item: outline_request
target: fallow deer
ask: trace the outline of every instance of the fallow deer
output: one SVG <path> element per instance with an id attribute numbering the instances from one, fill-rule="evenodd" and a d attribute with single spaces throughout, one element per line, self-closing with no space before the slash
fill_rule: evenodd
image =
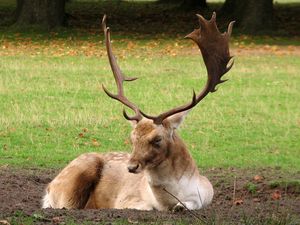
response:
<path id="1" fill-rule="evenodd" d="M 225 81 L 220 78 L 231 69 L 233 62 L 229 53 L 229 39 L 232 31 L 233 21 L 229 24 L 227 32 L 220 33 L 216 24 L 216 15 L 214 12 L 210 20 L 204 19 L 201 15 L 197 15 L 201 27 L 186 36 L 194 41 L 199 47 L 202 54 L 207 71 L 208 79 L 204 88 L 198 95 L 194 92 L 192 100 L 188 103 L 162 113 L 157 116 L 149 116 L 140 109 L 124 95 L 123 86 L 123 81 L 132 81 L 136 79 L 125 77 L 119 67 L 112 51 L 110 36 L 110 30 L 106 25 L 106 17 L 104 16 L 102 23 L 109 62 L 116 82 L 118 93 L 113 95 L 103 85 L 103 89 L 108 96 L 124 104 L 135 112 L 135 116 L 130 116 L 123 110 L 124 117 L 132 123 L 134 128 L 130 135 L 133 149 L 131 154 L 123 153 L 87 153 L 81 155 L 64 168 L 46 188 L 46 193 L 43 199 L 43 208 L 77 208 L 81 209 L 96 208 L 132 208 L 142 210 L 167 210 L 184 208 L 192 210 L 201 208 L 211 203 L 213 196 L 213 186 L 206 177 L 200 175 L 196 164 L 184 143 L 176 133 L 176 130 L 188 112 L 202 100 L 208 93 L 216 91 L 215 86 Z"/>

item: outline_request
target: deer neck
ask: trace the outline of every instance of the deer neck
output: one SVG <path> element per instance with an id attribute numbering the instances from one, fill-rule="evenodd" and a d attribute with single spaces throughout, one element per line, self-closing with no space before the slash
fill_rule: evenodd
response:
<path id="1" fill-rule="evenodd" d="M 174 182 L 178 182 L 183 176 L 192 176 L 196 169 L 195 163 L 185 145 L 178 135 L 174 133 L 173 137 L 173 141 L 168 145 L 168 151 L 169 153 L 167 159 L 162 162 L 161 164 L 154 168 L 148 169 L 146 171 L 147 179 L 150 186 L 157 187 L 161 186 L 165 187 Z"/>

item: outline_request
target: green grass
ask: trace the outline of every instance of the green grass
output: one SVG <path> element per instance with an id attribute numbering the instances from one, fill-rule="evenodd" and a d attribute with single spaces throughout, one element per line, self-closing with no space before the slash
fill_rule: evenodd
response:
<path id="1" fill-rule="evenodd" d="M 177 217 L 176 221 L 173 219 L 164 220 L 156 218 L 155 221 L 143 221 L 133 220 L 129 218 L 125 219 L 126 218 L 114 219 L 110 218 L 111 221 L 105 221 L 105 219 L 100 220 L 96 221 L 82 218 L 80 220 L 76 219 L 69 215 L 67 216 L 62 214 L 62 213 L 58 216 L 54 217 L 50 216 L 50 218 L 42 212 L 38 211 L 31 214 L 25 214 L 21 211 L 17 211 L 9 218 L 9 222 L 6 220 L 1 220 L 3 223 L 6 222 L 13 225 L 17 225 L 21 224 L 25 225 L 44 224 L 57 224 L 76 225 L 80 225 L 84 224 L 85 225 L 94 224 L 105 225 L 109 224 L 114 225 L 129 225 L 134 224 L 147 225 L 151 224 L 152 225 L 162 225 L 166 224 L 183 225 L 199 225 L 204 224 L 198 220 L 194 220 L 193 222 L 189 221 L 185 218 L 179 219 Z M 213 222 L 205 224 L 205 225 L 212 224 L 216 224 Z"/>
<path id="2" fill-rule="evenodd" d="M 122 106 L 106 96 L 100 88 L 103 82 L 110 90 L 114 90 L 114 83 L 106 57 L 97 57 L 71 56 L 57 57 L 35 56 L 30 57 L 26 56 L 9 56 L 1 57 L 0 66 L 0 163 L 28 167 L 60 167 L 81 153 L 93 151 L 102 152 L 115 150 L 120 151 L 130 151 L 128 140 L 131 127 L 122 116 Z M 300 112 L 299 93 L 300 80 L 298 74 L 300 67 L 299 56 L 263 56 L 241 56 L 236 58 L 235 65 L 226 77 L 231 80 L 220 86 L 217 92 L 209 95 L 201 104 L 190 113 L 180 131 L 181 136 L 187 144 L 198 164 L 201 168 L 222 167 L 279 167 L 285 170 L 300 170 L 299 143 L 300 130 L 299 125 Z M 143 54 L 141 58 L 129 57 L 120 61 L 125 73 L 138 76 L 139 80 L 132 84 L 126 84 L 126 94 L 146 112 L 154 114 L 190 100 L 193 88 L 200 89 L 205 80 L 205 73 L 197 55 L 172 57 L 168 56 L 153 57 L 145 62 Z"/>
<path id="3" fill-rule="evenodd" d="M 250 193 L 253 195 L 255 195 L 257 192 L 257 185 L 251 182 L 249 182 L 245 185 L 245 189 Z"/>
<path id="4" fill-rule="evenodd" d="M 191 42 L 181 39 L 182 34 L 193 29 L 194 24 L 187 21 L 185 13 L 170 10 L 171 6 L 163 6 L 145 3 L 133 5 L 123 2 L 124 9 L 115 3 L 104 2 L 96 6 L 89 4 L 76 2 L 67 6 L 67 10 L 80 17 L 89 18 L 85 13 L 90 13 L 90 23 L 86 24 L 77 19 L 71 28 L 39 33 L 33 30 L 17 31 L 4 25 L 0 27 L 0 164 L 27 167 L 62 167 L 69 161 L 83 152 L 130 151 L 128 140 L 131 127 L 122 116 L 122 106 L 105 95 L 101 88 L 101 84 L 105 84 L 110 90 L 115 90 L 113 78 L 108 63 L 99 26 L 102 13 L 109 11 L 112 16 L 108 22 L 112 28 L 113 46 L 125 73 L 141 78 L 132 84 L 126 84 L 126 94 L 146 112 L 154 114 L 190 100 L 193 88 L 199 90 L 205 81 L 205 70 L 195 47 L 191 49 Z M 299 95 L 300 79 L 298 75 L 300 68 L 300 54 L 278 54 L 270 49 L 263 53 L 250 55 L 237 53 L 234 66 L 227 76 L 231 80 L 221 85 L 216 93 L 210 95 L 196 108 L 189 115 L 179 132 L 201 168 L 226 167 L 255 168 L 260 167 L 279 167 L 285 170 L 300 171 L 300 110 Z M 299 37 L 254 37 L 236 34 L 231 44 L 243 53 L 244 48 L 263 48 L 265 44 L 278 46 L 284 48 L 299 46 Z M 163 23 L 166 29 L 160 29 L 161 19 L 154 16 L 162 12 L 175 16 L 176 22 Z M 0 4 L 0 11 L 6 12 L 6 7 L 12 11 L 12 1 L 6 0 Z M 132 25 L 138 11 L 146 18 L 152 18 Z M 130 13 L 124 24 L 119 22 L 126 10 Z M 223 25 L 229 21 L 221 21 Z"/>
<path id="5" fill-rule="evenodd" d="M 54 224 L 79 225 L 83 224 L 85 225 L 92 224 L 107 225 L 105 224 L 120 225 L 140 224 L 143 225 L 163 225 L 167 224 L 180 225 L 198 225 L 233 224 L 232 221 L 217 220 L 217 217 L 207 218 L 203 218 L 203 221 L 195 219 L 186 219 L 187 215 L 183 215 L 183 218 L 171 219 L 163 220 L 156 217 L 154 221 L 144 220 L 133 220 L 129 218 L 125 219 L 126 218 L 114 219 L 110 218 L 111 221 L 99 220 L 96 222 L 93 220 L 80 218 L 79 220 L 69 215 L 67 216 L 62 213 L 55 217 L 50 217 L 46 215 L 42 212 L 37 212 L 30 214 L 25 214 L 20 211 L 16 211 L 9 219 L 10 224 L 14 225 L 25 224 L 23 225 L 46 224 Z M 275 214 L 271 215 L 267 215 L 262 218 L 257 218 L 246 214 L 242 215 L 239 222 L 246 225 L 260 224 L 267 225 L 285 225 L 298 224 L 295 216 L 287 214 L 278 216 Z M 8 221 L 2 219 L 3 223 Z"/>
<path id="6" fill-rule="evenodd" d="M 122 115 L 122 105 L 106 96 L 101 89 L 102 83 L 112 92 L 116 89 L 103 44 L 103 36 L 99 26 L 102 14 L 109 12 L 111 16 L 108 21 L 112 29 L 113 47 L 125 74 L 140 77 L 136 82 L 126 84 L 125 88 L 127 96 L 140 106 L 143 111 L 150 114 L 156 114 L 190 100 L 193 88 L 200 91 L 206 79 L 204 66 L 195 46 L 181 38 L 193 29 L 192 16 L 183 14 L 169 6 L 164 6 L 142 2 L 138 4 L 102 2 L 98 5 L 72 1 L 67 6 L 67 11 L 89 23 L 84 23 L 79 19 L 68 28 L 61 28 L 50 32 L 27 28 L 22 30 L 7 26 L 8 22 L 0 22 L 0 167 L 14 167 L 61 168 L 81 153 L 89 152 L 130 151 L 131 147 L 128 141 L 131 127 Z M 290 177 L 300 171 L 300 76 L 299 36 L 280 35 L 276 36 L 246 36 L 236 32 L 230 44 L 234 48 L 235 62 L 233 69 L 225 76 L 230 80 L 219 87 L 218 91 L 210 95 L 189 114 L 179 132 L 201 169 L 234 167 L 254 171 L 261 168 L 272 168 L 281 169 L 280 173 L 286 174 L 283 180 L 274 180 L 269 183 L 270 188 L 280 188 L 295 193 L 299 193 L 299 180 Z M 50 223 L 53 219 L 39 212 L 29 215 L 18 212 L 8 219 L 11 224 L 23 224 Z M 247 215 L 240 220 L 241 224 L 293 224 L 294 219 L 291 215 L 277 217 L 275 214 L 262 219 Z M 283 15 L 291 9 L 295 9 L 292 15 L 298 15 L 296 6 L 283 3 L 294 3 L 294 0 L 281 0 L 276 12 Z M 6 0 L 0 3 L 0 15 L 11 15 L 16 1 Z M 258 192 L 256 183 L 248 182 L 243 188 L 255 196 Z M 79 222 L 67 216 L 61 222 L 67 224 L 91 224 L 92 221 Z M 129 221 L 125 219 L 115 220 L 112 224 L 130 224 L 142 221 Z M 159 14 L 175 18 L 162 24 Z M 207 224 L 218 224 L 217 217 L 213 216 L 208 218 Z M 173 224 L 192 224 L 183 219 L 169 222 Z M 140 12 L 147 19 L 136 22 Z M 157 221 L 150 224 L 167 224 L 167 221 Z M 214 7 L 219 5 L 213 0 L 208 2 Z M 222 20 L 221 31 L 228 21 Z M 288 30 L 296 29 L 296 22 Z M 120 22 L 125 15 L 128 20 Z M 222 179 L 218 183 L 230 182 Z M 278 27 L 285 27 L 284 22 Z"/>
<path id="7" fill-rule="evenodd" d="M 288 189 L 292 189 L 290 190 L 296 193 L 300 193 L 300 180 L 278 180 L 276 181 L 272 181 L 269 186 L 272 188 L 277 188 Z"/>

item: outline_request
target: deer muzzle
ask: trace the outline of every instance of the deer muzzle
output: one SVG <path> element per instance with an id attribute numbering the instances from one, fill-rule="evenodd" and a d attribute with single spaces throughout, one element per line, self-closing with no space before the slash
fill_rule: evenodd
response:
<path id="1" fill-rule="evenodd" d="M 132 173 L 137 173 L 141 172 L 141 164 L 137 162 L 135 163 L 129 163 L 127 167 L 129 172 Z"/>

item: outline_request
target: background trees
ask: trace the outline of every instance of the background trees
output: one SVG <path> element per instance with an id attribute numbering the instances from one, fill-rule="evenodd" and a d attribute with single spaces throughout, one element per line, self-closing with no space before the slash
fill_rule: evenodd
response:
<path id="1" fill-rule="evenodd" d="M 188 9 L 203 8 L 207 8 L 207 4 L 206 0 L 183 0 L 183 1 L 182 5 L 184 9 Z"/>
<path id="2" fill-rule="evenodd" d="M 51 28 L 64 25 L 65 19 L 65 0 L 17 0 L 16 17 L 16 25 L 35 25 L 42 26 L 47 28 Z"/>
<path id="3" fill-rule="evenodd" d="M 273 28 L 275 23 L 273 13 L 273 0 L 258 0 L 260 1 L 254 0 L 226 0 L 222 8 L 222 13 L 229 18 L 237 21 L 236 25 L 241 29 L 246 32 L 257 33 L 265 30 L 269 30 Z"/>
<path id="4" fill-rule="evenodd" d="M 221 15 L 231 20 L 236 20 L 236 27 L 247 33 L 259 33 L 266 30 L 270 30 L 274 28 L 275 21 L 273 13 L 273 0 L 226 0 L 221 9 Z M 16 24 L 21 26 L 28 25 L 36 25 L 48 28 L 52 28 L 58 26 L 62 26 L 66 23 L 65 8 L 66 0 L 17 0 L 16 17 Z M 196 10 L 198 9 L 203 10 L 208 8 L 207 0 L 159 0 L 163 2 L 170 4 L 176 3 L 180 5 L 179 10 Z M 97 5 L 97 2 L 93 3 Z"/>

